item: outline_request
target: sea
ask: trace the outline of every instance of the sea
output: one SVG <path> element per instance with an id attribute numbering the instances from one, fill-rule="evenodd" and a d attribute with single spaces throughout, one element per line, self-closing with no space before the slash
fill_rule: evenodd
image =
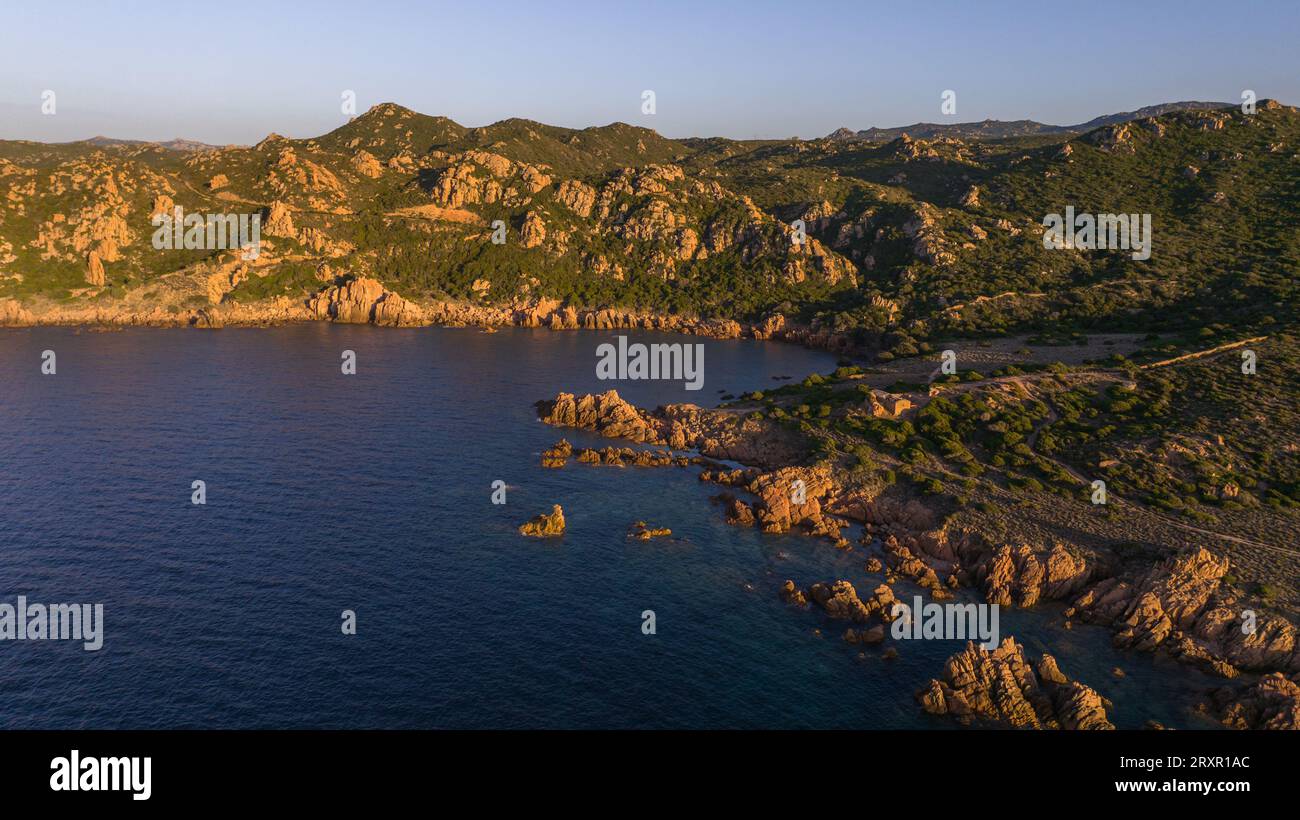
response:
<path id="1" fill-rule="evenodd" d="M 342 326 L 315 323 L 269 328 L 92 330 L 50 327 L 0 330 L 0 602 L 103 604 L 103 647 L 88 652 L 79 641 L 0 640 L 0 728 L 954 729 L 956 722 L 922 713 L 914 696 L 964 644 L 959 641 L 887 641 L 898 657 L 841 640 L 845 624 L 781 603 L 780 584 L 848 579 L 866 596 L 883 578 L 864 569 L 871 548 L 840 551 L 824 540 L 727 526 L 697 468 L 539 467 L 539 453 L 564 436 L 576 446 L 605 446 L 609 439 L 540 424 L 533 403 L 560 393 L 614 390 L 640 406 L 686 401 L 713 407 L 725 394 L 767 389 L 836 367 L 831 355 L 783 343 L 626 332 L 630 342 L 703 344 L 704 388 L 688 391 L 683 381 L 598 380 L 597 348 L 615 332 Z M 1108 629 L 1080 624 L 1066 630 L 1059 605 L 1000 613 L 1001 634 L 1056 656 L 1062 670 L 1112 700 L 1111 718 L 1120 728 L 1210 726 L 1193 708 L 1217 682 L 1182 665 L 1112 648 Z M 569 527 L 559 539 L 521 538 L 518 525 L 560 503 Z M 628 525 L 642 520 L 674 534 L 647 542 L 628 538 Z M 505 504 L 492 503 L 496 482 L 504 482 Z M 900 581 L 896 592 L 907 600 L 915 590 Z M 342 372 L 350 350 L 356 373 Z M 205 503 L 193 504 L 200 480 Z"/>

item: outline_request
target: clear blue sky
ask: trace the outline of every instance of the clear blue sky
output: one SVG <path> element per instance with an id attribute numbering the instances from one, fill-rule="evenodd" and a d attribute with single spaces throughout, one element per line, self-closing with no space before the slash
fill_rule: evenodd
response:
<path id="1" fill-rule="evenodd" d="M 102 134 L 126 138 L 165 139 L 178 136 L 218 143 L 253 143 L 271 131 L 297 137 L 321 134 L 346 121 L 338 108 L 343 89 L 356 91 L 358 111 L 387 100 L 475 127 L 514 115 L 573 128 L 625 120 L 673 136 L 819 136 L 839 127 L 895 126 L 914 122 L 1030 118 L 1063 125 L 1159 102 L 1189 99 L 1238 101 L 1243 88 L 1293 104 L 1300 102 L 1300 0 L 1221 2 L 1146 0 L 1077 3 L 919 0 L 792 2 L 566 2 L 562 0 L 459 2 L 307 2 L 225 0 L 221 3 L 0 0 L 0 138 L 67 140 Z M 944 89 L 957 91 L 957 117 L 943 117 L 938 106 Z M 49 88 L 57 93 L 57 115 L 40 115 L 41 92 Z M 657 114 L 641 115 L 641 91 L 656 91 Z"/>

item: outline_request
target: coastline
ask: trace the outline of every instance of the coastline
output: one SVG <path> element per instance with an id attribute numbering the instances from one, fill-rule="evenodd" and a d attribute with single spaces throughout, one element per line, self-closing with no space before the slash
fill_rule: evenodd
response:
<path id="1" fill-rule="evenodd" d="M 777 312 L 756 323 L 679 314 L 652 313 L 620 308 L 578 308 L 552 298 L 516 299 L 500 306 L 459 301 L 415 301 L 388 289 L 375 279 L 363 278 L 344 282 L 302 299 L 280 296 L 249 303 L 219 301 L 202 306 L 184 307 L 184 299 L 157 300 L 155 288 L 144 288 L 108 304 L 61 305 L 44 301 L 26 305 L 14 299 L 0 299 L 0 328 L 55 326 L 74 327 L 139 327 L 217 329 L 225 327 L 272 327 L 295 323 L 328 322 L 399 328 L 432 327 L 481 327 L 487 333 L 506 326 L 555 330 L 639 330 L 675 333 L 717 339 L 745 339 L 782 341 L 843 355 L 861 354 L 848 335 L 793 322 Z"/>
<path id="2" fill-rule="evenodd" d="M 742 470 L 714 471 L 704 480 L 751 493 L 758 501 L 725 500 L 728 523 L 747 523 L 768 532 L 800 532 L 825 537 L 838 547 L 852 546 L 838 536 L 848 520 L 864 525 L 863 547 L 878 538 L 888 573 L 917 583 L 940 599 L 946 589 L 970 586 L 992 603 L 1030 609 L 1039 601 L 1060 601 L 1080 621 L 1111 626 L 1126 648 L 1163 653 L 1216 673 L 1227 683 L 1244 674 L 1252 681 L 1207 692 L 1207 707 L 1217 720 L 1255 728 L 1268 723 L 1263 704 L 1294 685 L 1282 672 L 1295 669 L 1295 625 L 1276 621 L 1264 622 L 1261 641 L 1231 641 L 1222 614 L 1202 620 L 1225 602 L 1213 599 L 1229 565 L 1205 550 L 1131 573 L 1097 555 L 1081 557 L 1068 549 L 1040 549 L 998 540 L 997 534 L 966 526 L 951 526 L 949 514 L 920 499 L 857 492 L 832 473 L 798 465 L 805 453 L 789 441 L 789 431 L 768 421 L 746 428 L 742 414 L 690 405 L 668 405 L 650 413 L 614 398 L 607 403 L 594 396 L 574 397 L 557 416 L 555 405 L 548 409 L 549 422 L 649 445 L 664 444 L 743 465 Z M 500 317 L 502 326 L 554 329 L 654 330 L 739 339 L 754 327 L 611 311 L 570 311 L 557 303 L 535 303 L 510 310 L 438 303 L 440 307 L 419 306 L 385 290 L 358 292 L 348 284 L 328 291 L 285 322 L 230 322 L 231 327 L 316 322 L 404 327 L 477 325 L 454 319 Z M 837 611 L 882 613 L 887 599 L 880 591 L 860 597 L 847 581 L 827 578 L 798 591 L 833 620 Z M 949 663 L 985 670 L 985 680 L 1036 666 L 1015 643 L 983 655 L 969 651 L 953 655 Z M 916 694 L 923 708 L 951 713 L 951 703 L 981 699 L 937 675 L 932 686 Z M 1042 725 L 1097 724 L 1097 702 L 1085 693 L 1079 719 L 1054 711 L 1036 718 Z M 810 497 L 807 509 L 785 503 L 785 486 L 795 478 L 807 481 Z M 118 322 L 119 327 L 220 327 L 224 324 Z M 848 645 L 861 642 L 858 621 L 843 636 Z M 790 340 L 783 322 L 776 333 L 748 338 Z M 1049 675 L 1055 662 L 1048 655 L 1036 664 Z M 434 311 L 459 308 L 452 321 L 425 321 L 449 316 Z M 64 326 L 97 323 L 35 322 L 36 326 Z M 1072 684 L 1064 692 L 1080 693 Z"/>
<path id="3" fill-rule="evenodd" d="M 851 621 L 842 638 L 850 646 L 881 643 L 891 621 L 892 583 L 905 577 L 940 602 L 961 588 L 971 588 L 990 604 L 1030 611 L 1039 603 L 1063 603 L 1066 630 L 1072 620 L 1110 629 L 1114 647 L 1170 658 L 1223 680 L 1225 685 L 1207 690 L 1196 711 L 1229 728 L 1300 729 L 1300 687 L 1294 677 L 1300 668 L 1296 624 L 1230 589 L 1230 560 L 1202 546 L 1134 563 L 1109 551 L 1084 549 L 1079 545 L 1014 543 L 938 504 L 849 481 L 831 465 L 800 466 L 811 454 L 782 426 L 732 410 L 666 404 L 651 412 L 627 403 L 612 389 L 600 395 L 563 394 L 535 403 L 539 419 L 548 425 L 585 430 L 646 446 L 661 446 L 745 465 L 735 470 L 703 470 L 698 478 L 724 488 L 713 500 L 722 507 L 728 524 L 775 533 L 799 533 L 824 539 L 843 551 L 854 548 L 840 533 L 854 523 L 863 526 L 859 545 L 868 548 L 867 571 L 883 573 L 886 581 L 866 597 L 844 579 L 827 579 L 804 588 L 787 579 L 780 597 L 793 607 L 821 609 L 829 622 Z M 914 695 L 924 712 L 954 717 L 965 726 L 974 718 L 1032 728 L 1113 728 L 1106 719 L 1107 701 L 1084 683 L 1065 678 L 1048 652 L 1033 662 L 1011 634 L 992 652 L 972 644 L 950 657 L 942 673 Z M 792 499 L 788 488 L 797 480 L 806 490 L 806 499 Z M 1008 679 L 1018 682 L 1008 705 L 1000 686 Z M 1237 627 L 1246 613 L 1251 619 L 1251 631 Z M 753 501 L 739 500 L 730 490 L 744 491 Z"/>

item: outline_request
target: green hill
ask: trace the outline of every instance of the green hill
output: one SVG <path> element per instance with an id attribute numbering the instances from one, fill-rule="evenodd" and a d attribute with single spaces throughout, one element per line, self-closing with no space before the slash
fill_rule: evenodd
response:
<path id="1" fill-rule="evenodd" d="M 1112 330 L 1176 332 L 1199 344 L 1295 326 L 1300 235 L 1296 221 L 1300 113 L 1267 100 L 1253 116 L 1232 108 L 1181 103 L 1115 116 L 1089 132 L 976 139 L 903 135 L 884 143 L 834 139 L 769 141 L 675 140 L 624 123 L 574 130 L 514 118 L 477 129 L 384 103 L 315 140 L 270 136 L 254 147 L 167 146 L 102 139 L 57 145 L 0 141 L 0 296 L 28 305 L 110 303 L 174 273 L 231 265 L 231 254 L 215 250 L 154 250 L 150 217 L 164 204 L 194 213 L 261 213 L 265 218 L 266 257 L 213 291 L 218 302 L 286 295 L 301 299 L 348 276 L 372 276 L 411 299 L 457 299 L 489 305 L 546 297 L 581 308 L 614 307 L 756 321 L 777 312 L 865 351 L 905 352 L 924 342 L 957 336 Z M 1154 237 L 1150 260 L 1135 260 L 1123 250 L 1055 250 L 1042 246 L 1042 219 L 1069 206 L 1079 213 L 1149 213 Z M 508 227 L 504 245 L 489 241 L 497 219 Z M 794 243 L 795 220 L 802 220 L 809 241 Z M 271 226 L 272 209 L 290 219 Z"/>

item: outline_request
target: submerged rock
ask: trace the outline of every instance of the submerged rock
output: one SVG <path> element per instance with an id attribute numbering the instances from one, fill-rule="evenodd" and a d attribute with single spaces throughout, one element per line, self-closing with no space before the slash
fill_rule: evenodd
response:
<path id="1" fill-rule="evenodd" d="M 572 454 L 573 450 L 572 445 L 565 439 L 561 439 L 551 448 L 542 452 L 541 457 L 541 466 L 547 468 L 559 468 L 564 467 L 567 462 L 567 458 Z"/>
<path id="2" fill-rule="evenodd" d="M 756 526 L 757 520 L 752 507 L 744 501 L 737 499 L 729 494 L 722 494 L 726 496 L 725 505 L 725 522 L 733 526 L 750 527 Z"/>
<path id="3" fill-rule="evenodd" d="M 637 521 L 629 528 L 628 537 L 640 540 L 647 540 L 658 537 L 667 537 L 672 535 L 672 530 L 668 528 L 656 528 L 649 525 L 644 521 Z"/>
<path id="4" fill-rule="evenodd" d="M 803 591 L 799 589 L 793 580 L 786 580 L 781 590 L 780 596 L 785 603 L 802 607 L 807 605 L 807 599 Z"/>

